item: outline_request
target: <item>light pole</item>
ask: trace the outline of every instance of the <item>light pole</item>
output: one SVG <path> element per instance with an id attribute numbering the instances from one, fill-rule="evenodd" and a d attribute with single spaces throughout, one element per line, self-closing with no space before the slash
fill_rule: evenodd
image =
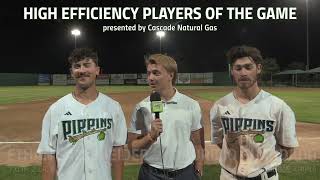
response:
<path id="1" fill-rule="evenodd" d="M 75 41 L 74 40 L 75 44 L 75 50 L 76 48 L 76 40 L 78 35 L 79 37 L 81 33 L 80 30 L 76 29 L 73 29 L 71 32 L 71 33 L 74 37 Z"/>
<path id="2" fill-rule="evenodd" d="M 307 23 L 306 27 L 307 25 L 306 29 L 307 33 L 306 31 L 307 38 L 306 36 L 307 40 L 307 61 L 306 70 L 309 70 L 309 5 L 308 1 L 310 0 L 306 0 L 306 20 L 307 18 L 306 22 L 307 21 L 306 25 Z"/>
<path id="3" fill-rule="evenodd" d="M 160 40 L 160 53 L 162 53 L 161 42 L 162 37 L 166 36 L 165 35 L 165 32 L 163 31 L 157 31 L 156 34 L 158 36 Z"/>

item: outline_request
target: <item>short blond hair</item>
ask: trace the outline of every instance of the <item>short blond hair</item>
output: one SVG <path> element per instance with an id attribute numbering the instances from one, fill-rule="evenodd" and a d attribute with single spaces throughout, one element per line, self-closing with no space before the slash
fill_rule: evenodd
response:
<path id="1" fill-rule="evenodd" d="M 151 54 L 145 61 L 145 65 L 148 66 L 149 64 L 153 64 L 162 65 L 167 72 L 172 73 L 174 74 L 172 80 L 172 85 L 175 85 L 177 77 L 177 74 L 178 70 L 176 61 L 171 57 L 166 55 L 160 54 Z"/>

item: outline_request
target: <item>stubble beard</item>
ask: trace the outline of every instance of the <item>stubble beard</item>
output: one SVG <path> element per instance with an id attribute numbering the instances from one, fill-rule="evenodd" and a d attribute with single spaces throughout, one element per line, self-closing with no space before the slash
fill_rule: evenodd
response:
<path id="1" fill-rule="evenodd" d="M 92 87 L 95 82 L 93 79 L 91 82 L 85 84 L 79 83 L 77 83 L 76 87 L 77 85 L 77 89 L 78 87 L 80 91 L 85 91 L 91 87 Z"/>
<path id="2" fill-rule="evenodd" d="M 257 82 L 257 78 L 256 77 L 253 79 L 249 79 L 251 80 L 244 83 L 238 81 L 237 85 L 240 89 L 245 90 L 249 89 L 250 88 L 256 84 Z"/>

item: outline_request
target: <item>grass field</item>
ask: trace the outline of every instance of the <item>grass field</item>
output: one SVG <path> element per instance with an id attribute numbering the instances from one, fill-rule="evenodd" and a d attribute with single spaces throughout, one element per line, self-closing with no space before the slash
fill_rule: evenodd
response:
<path id="1" fill-rule="evenodd" d="M 280 88 L 267 88 L 266 90 L 279 97 L 286 101 L 295 112 L 298 121 L 303 122 L 320 123 L 320 88 L 310 88 L 312 89 L 304 88 Z M 0 87 L 0 105 L 27 102 L 32 101 L 45 100 L 54 97 L 60 97 L 65 95 L 73 90 L 73 86 L 15 86 L 13 87 Z M 194 95 L 206 99 L 214 101 L 227 94 L 230 90 L 230 88 L 221 87 L 199 86 L 179 86 L 178 89 L 213 89 L 209 92 L 198 93 Z M 99 91 L 106 93 L 118 93 L 144 91 L 149 91 L 149 88 L 146 86 L 98 86 Z"/>
<path id="2" fill-rule="evenodd" d="M 45 100 L 54 97 L 61 97 L 69 93 L 73 90 L 74 86 L 13 86 L 9 87 L 0 87 L 0 104 L 5 104 L 20 103 L 32 101 Z M 124 92 L 141 91 L 145 91 L 149 88 L 145 86 L 100 86 L 98 87 L 99 91 L 106 93 Z"/>
<path id="3" fill-rule="evenodd" d="M 295 90 L 291 88 L 287 90 L 283 89 L 284 88 L 280 89 L 272 88 L 274 89 L 266 89 L 266 92 L 267 91 L 278 97 L 279 97 L 285 101 L 294 111 L 296 116 L 297 121 L 301 122 L 320 123 L 320 89 L 296 89 L 296 92 Z M 228 93 L 227 91 L 223 92 L 209 92 L 199 93 L 195 94 L 195 95 L 208 100 L 215 101 L 222 97 Z"/>
<path id="4" fill-rule="evenodd" d="M 280 180 L 318 180 L 320 177 L 320 161 L 287 161 L 279 168 Z M 40 166 L 22 167 L 0 166 L 0 180 L 40 180 Z M 219 180 L 220 169 L 219 165 L 211 165 L 209 166 L 205 166 L 205 172 L 202 180 Z M 124 180 L 136 180 L 139 170 L 139 166 L 135 165 L 125 166 Z"/>
<path id="5" fill-rule="evenodd" d="M 32 101 L 45 100 L 54 97 L 61 97 L 69 93 L 73 90 L 74 86 L 17 86 L 1 87 L 0 85 L 0 105 L 18 103 L 28 102 Z M 98 91 L 105 93 L 112 93 L 133 92 L 148 91 L 150 90 L 148 86 L 98 86 Z M 179 86 L 179 89 L 200 89 L 207 88 L 206 86 Z"/>

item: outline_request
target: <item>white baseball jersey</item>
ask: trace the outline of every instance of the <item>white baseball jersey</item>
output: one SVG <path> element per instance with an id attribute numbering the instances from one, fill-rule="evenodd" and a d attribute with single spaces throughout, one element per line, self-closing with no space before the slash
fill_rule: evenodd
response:
<path id="1" fill-rule="evenodd" d="M 280 149 L 277 145 L 281 145 L 287 147 L 297 147 L 298 145 L 295 128 L 295 117 L 293 112 L 289 106 L 282 100 L 265 91 L 261 90 L 255 98 L 246 104 L 241 103 L 234 97 L 233 93 L 230 93 L 216 102 L 210 112 L 211 127 L 212 131 L 211 137 L 212 143 L 217 144 L 223 143 L 219 162 L 223 168 L 235 175 L 249 177 L 254 177 L 260 174 L 265 170 L 267 171 L 280 165 L 282 161 Z"/>
<path id="2" fill-rule="evenodd" d="M 101 93 L 100 92 L 96 100 L 87 105 L 80 103 L 70 94 L 66 95 L 50 106 L 43 120 L 42 133 L 41 141 L 37 151 L 40 154 L 55 154 L 57 161 L 57 175 L 59 180 L 68 180 L 72 179 L 83 180 L 111 180 L 111 155 L 113 146 L 120 146 L 125 144 L 127 136 L 127 131 L 125 119 L 123 112 L 118 102 Z"/>
<path id="3" fill-rule="evenodd" d="M 163 160 L 165 169 L 181 169 L 186 167 L 192 163 L 196 159 L 195 149 L 191 140 L 190 139 L 192 131 L 196 131 L 202 127 L 201 122 L 201 110 L 198 102 L 185 95 L 180 93 L 176 89 L 176 92 L 172 99 L 163 103 L 163 112 L 159 114 L 162 121 L 163 127 L 163 131 L 160 136 L 161 136 L 163 156 Z M 154 120 L 154 114 L 151 114 L 150 99 L 148 96 L 144 100 L 137 104 L 132 115 L 130 132 L 138 134 L 144 134 L 151 129 L 151 121 Z M 143 158 L 146 163 L 156 168 L 162 169 L 161 153 L 159 137 L 146 151 Z"/>

